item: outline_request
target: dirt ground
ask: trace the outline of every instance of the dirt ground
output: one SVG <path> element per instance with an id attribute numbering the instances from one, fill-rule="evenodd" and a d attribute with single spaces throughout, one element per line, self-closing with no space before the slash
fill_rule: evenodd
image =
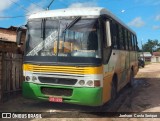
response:
<path id="1" fill-rule="evenodd" d="M 111 112 L 109 111 L 116 112 L 160 112 L 160 63 L 151 63 L 153 64 L 146 65 L 145 68 L 140 68 L 138 73 L 135 78 L 134 87 L 130 87 L 126 86 L 120 93 L 118 97 L 115 102 L 111 105 L 108 104 L 102 107 L 103 112 Z M 17 97 L 2 104 L 0 104 L 0 112 L 51 112 L 49 113 L 44 113 L 43 117 L 55 117 L 53 118 L 44 118 L 40 120 L 46 121 L 50 120 L 50 121 L 54 120 L 56 121 L 63 120 L 68 121 L 72 120 L 79 121 L 91 121 L 89 120 L 95 121 L 99 120 L 110 121 L 117 121 L 115 120 L 121 121 L 125 120 L 130 121 L 135 121 L 140 120 L 145 121 L 152 120 L 159 121 L 160 119 L 156 118 L 107 118 L 93 112 L 99 112 L 100 107 L 92 108 L 94 107 L 81 106 L 68 104 L 64 104 L 45 102 L 37 101 L 28 99 L 24 99 L 21 95 L 17 96 Z M 38 121 L 41 119 L 27 119 L 30 120 L 34 121 Z M 57 115 L 62 118 L 57 118 L 58 117 L 54 115 Z M 64 117 L 71 117 L 69 118 L 63 118 Z M 59 115 L 58 112 L 62 112 Z M 68 113 L 62 113 L 64 112 L 70 112 Z M 23 119 L 17 119 L 18 121 Z"/>

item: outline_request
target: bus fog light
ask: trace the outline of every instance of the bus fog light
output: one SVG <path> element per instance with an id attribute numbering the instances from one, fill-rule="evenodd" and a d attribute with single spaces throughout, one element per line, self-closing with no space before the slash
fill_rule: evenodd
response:
<path id="1" fill-rule="evenodd" d="M 26 76 L 26 81 L 30 81 L 30 77 L 28 76 Z"/>
<path id="2" fill-rule="evenodd" d="M 88 81 L 87 82 L 88 87 L 89 86 L 93 86 L 93 82 L 94 81 L 90 80 Z"/>
<path id="3" fill-rule="evenodd" d="M 34 75 L 32 78 L 32 81 L 36 81 L 37 79 Z"/>
<path id="4" fill-rule="evenodd" d="M 96 87 L 100 87 L 100 80 L 94 80 L 94 86 Z"/>
<path id="5" fill-rule="evenodd" d="M 79 83 L 80 85 L 84 85 L 85 83 L 85 81 L 84 80 L 80 80 Z"/>

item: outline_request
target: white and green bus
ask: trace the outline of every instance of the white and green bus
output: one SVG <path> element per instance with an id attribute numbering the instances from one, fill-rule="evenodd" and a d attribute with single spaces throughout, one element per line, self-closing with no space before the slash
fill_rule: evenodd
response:
<path id="1" fill-rule="evenodd" d="M 55 10 L 50 10 L 33 14 L 29 18 L 27 24 L 27 30 L 25 46 L 25 50 L 23 68 L 23 72 L 25 79 L 23 83 L 23 97 L 49 101 L 53 102 L 68 103 L 92 106 L 98 106 L 102 105 L 110 100 L 114 100 L 118 92 L 128 83 L 132 84 L 134 79 L 133 78 L 136 74 L 138 70 L 137 51 L 137 40 L 136 33 L 133 31 L 106 9 L 97 7 L 91 8 L 71 8 Z M 21 43 L 21 31 L 18 31 L 17 43 Z"/>

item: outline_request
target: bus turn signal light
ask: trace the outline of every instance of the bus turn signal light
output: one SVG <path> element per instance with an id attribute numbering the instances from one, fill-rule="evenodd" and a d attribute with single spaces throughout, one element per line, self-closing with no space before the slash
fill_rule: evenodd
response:
<path id="1" fill-rule="evenodd" d="M 100 87 L 100 80 L 94 80 L 94 86 L 96 87 Z"/>

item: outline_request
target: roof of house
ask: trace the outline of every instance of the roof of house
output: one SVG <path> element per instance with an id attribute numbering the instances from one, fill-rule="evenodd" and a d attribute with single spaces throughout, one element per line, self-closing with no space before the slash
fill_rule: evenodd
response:
<path id="1" fill-rule="evenodd" d="M 0 32 L 0 41 L 6 41 L 6 42 L 16 42 L 16 37 L 15 34 L 13 35 L 13 31 L 15 31 L 15 27 L 13 27 L 12 26 L 8 28 L 0 28 L 0 30 L 3 30 Z M 7 33 L 7 32 L 10 32 L 10 33 Z M 11 34 L 12 31 L 12 34 Z M 6 31 L 8 31 L 6 32 Z M 3 32 L 4 31 L 4 32 Z"/>
<path id="2" fill-rule="evenodd" d="M 144 57 L 142 56 L 147 57 L 151 57 L 152 56 L 150 52 L 140 52 L 139 55 L 140 53 L 140 57 Z"/>
<path id="3" fill-rule="evenodd" d="M 9 34 L 5 32 L 3 33 L 4 32 L 0 32 L 0 41 L 12 42 L 16 42 L 16 32 L 18 28 L 19 27 L 11 26 L 8 28 L 6 28 L 0 27 L 0 30 L 6 30 L 12 33 L 12 34 Z M 26 31 L 25 28 L 24 30 Z M 13 34 L 13 33 L 14 33 L 15 34 Z"/>
<path id="4" fill-rule="evenodd" d="M 153 52 L 153 56 L 160 56 L 160 52 Z"/>

